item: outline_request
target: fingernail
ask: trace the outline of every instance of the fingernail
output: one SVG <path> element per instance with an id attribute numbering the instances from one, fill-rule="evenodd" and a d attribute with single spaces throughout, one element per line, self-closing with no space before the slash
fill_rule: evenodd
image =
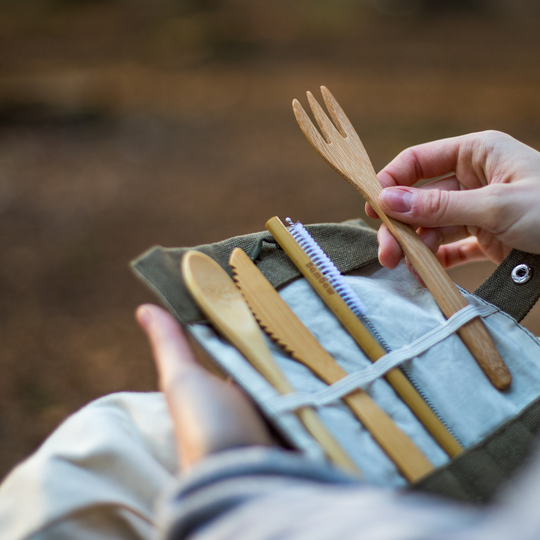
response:
<path id="1" fill-rule="evenodd" d="M 153 316 L 150 310 L 144 306 L 141 306 L 137 311 L 137 318 L 138 320 L 145 329 L 148 330 L 153 321 Z"/>
<path id="2" fill-rule="evenodd" d="M 390 210 L 395 212 L 404 213 L 411 211 L 412 199 L 412 193 L 406 189 L 400 188 L 387 188 L 382 191 L 381 195 L 383 204 Z"/>

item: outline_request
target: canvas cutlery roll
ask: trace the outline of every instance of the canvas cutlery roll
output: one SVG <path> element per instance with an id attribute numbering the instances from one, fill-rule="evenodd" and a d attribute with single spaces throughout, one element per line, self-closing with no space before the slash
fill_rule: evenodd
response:
<path id="1" fill-rule="evenodd" d="M 195 248 L 213 259 L 232 277 L 229 259 L 234 248 L 240 248 L 254 258 L 257 266 L 316 339 L 349 376 L 330 386 L 272 341 L 268 340 L 274 359 L 297 393 L 282 397 L 242 355 L 210 326 L 187 290 L 179 268 L 186 249 L 153 248 L 132 263 L 134 271 L 151 288 L 205 350 L 221 371 L 233 377 L 252 397 L 289 442 L 312 459 L 325 459 L 325 454 L 294 413 L 300 407 L 315 407 L 323 423 L 364 474 L 366 481 L 387 486 L 406 486 L 407 480 L 342 398 L 361 387 L 423 453 L 436 469 L 415 483 L 416 487 L 468 500 L 489 500 L 525 460 L 540 424 L 540 342 L 518 323 L 538 297 L 540 290 L 540 269 L 534 272 L 537 257 L 514 251 L 475 295 L 464 293 L 469 305 L 463 319 L 480 316 L 512 375 L 512 386 L 501 392 L 492 386 L 455 333 L 462 322 L 457 318 L 447 322 L 428 291 L 420 287 L 403 264 L 391 271 L 380 267 L 376 259 L 377 247 L 375 232 L 357 220 L 340 224 L 323 224 L 306 227 L 345 277 L 346 281 L 366 305 L 369 318 L 393 352 L 373 364 L 297 270 L 295 266 L 267 232 L 233 238 L 219 243 Z M 451 460 L 383 377 L 375 368 L 380 361 L 384 367 L 401 369 L 466 450 Z M 531 278 L 522 284 L 512 280 L 512 269 L 525 264 L 530 270 Z"/>

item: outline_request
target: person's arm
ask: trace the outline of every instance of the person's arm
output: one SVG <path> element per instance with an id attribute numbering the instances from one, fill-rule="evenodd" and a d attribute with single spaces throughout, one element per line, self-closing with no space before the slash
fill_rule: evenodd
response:
<path id="1" fill-rule="evenodd" d="M 437 141 L 409 148 L 401 153 L 379 173 L 378 177 L 384 188 L 380 197 L 381 206 L 387 215 L 412 225 L 446 268 L 467 262 L 489 258 L 500 263 L 512 248 L 540 254 L 540 153 L 507 135 L 490 131 Z M 395 267 L 402 256 L 402 250 L 384 225 L 379 230 L 378 237 L 380 246 L 379 257 L 381 264 L 390 268 Z M 419 188 L 412 187 L 417 181 L 441 177 Z M 371 217 L 377 217 L 369 205 L 365 208 Z"/>
<path id="2" fill-rule="evenodd" d="M 145 305 L 136 314 L 150 340 L 158 370 L 161 388 L 165 392 L 175 427 L 180 457 L 180 474 L 176 483 L 157 505 L 157 539 L 176 540 L 275 540 L 372 540 L 507 540 L 511 539 L 534 540 L 540 537 L 540 455 L 499 505 L 485 508 L 460 505 L 428 495 L 407 494 L 399 490 L 379 487 L 360 482 L 329 465 L 314 463 L 296 453 L 273 446 L 265 425 L 248 399 L 239 388 L 215 378 L 198 365 L 184 334 L 172 316 L 157 306 Z"/>
<path id="3" fill-rule="evenodd" d="M 466 508 L 417 496 L 406 496 L 392 489 L 383 489 L 365 484 L 329 465 L 308 460 L 298 453 L 273 446 L 265 425 L 247 397 L 238 387 L 215 378 L 197 364 L 185 335 L 171 315 L 156 306 L 146 305 L 139 308 L 136 316 L 149 337 L 158 370 L 161 389 L 165 392 L 175 427 L 181 473 L 177 482 L 158 504 L 159 539 L 176 540 L 188 538 L 222 540 L 318 539 L 323 540 L 362 538 L 389 540 L 395 538 L 433 538 L 433 533 L 461 531 L 477 520 L 477 513 Z"/>
<path id="4" fill-rule="evenodd" d="M 453 539 L 470 540 L 521 538 L 538 538 L 540 530 L 537 508 L 540 501 L 540 461 L 528 472 L 529 481 L 519 484 L 514 499 L 493 510 L 475 510 L 440 500 L 362 484 L 327 465 L 310 462 L 296 453 L 274 447 L 264 424 L 249 400 L 239 388 L 216 379 L 196 363 L 184 334 L 171 316 L 156 306 L 141 306 L 137 315 L 150 340 L 158 369 L 161 389 L 165 392 L 174 423 L 182 470 L 178 483 L 160 505 L 161 538 L 176 540 L 183 538 L 253 540 L 281 539 L 344 540 L 355 538 L 389 540 Z M 393 217 L 423 228 L 419 232 L 446 266 L 487 256 L 499 261 L 512 247 L 540 254 L 540 154 L 505 135 L 489 132 L 440 141 L 406 150 L 380 173 L 379 178 L 386 188 L 381 197 L 384 208 Z M 379 233 L 381 262 L 390 267 L 395 266 L 402 255 L 399 247 L 383 226 Z M 431 178 L 451 173 L 448 177 L 418 189 L 410 187 L 421 178 Z"/>

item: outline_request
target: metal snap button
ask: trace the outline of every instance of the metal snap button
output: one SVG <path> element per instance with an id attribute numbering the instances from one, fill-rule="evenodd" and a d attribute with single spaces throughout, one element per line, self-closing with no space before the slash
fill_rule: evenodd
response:
<path id="1" fill-rule="evenodd" d="M 532 276 L 532 269 L 526 264 L 518 264 L 512 271 L 511 276 L 513 281 L 517 284 L 523 284 L 529 281 Z"/>

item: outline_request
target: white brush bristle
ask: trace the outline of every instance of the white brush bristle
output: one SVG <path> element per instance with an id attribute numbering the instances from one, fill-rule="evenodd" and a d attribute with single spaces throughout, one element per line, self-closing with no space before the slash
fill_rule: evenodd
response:
<path id="1" fill-rule="evenodd" d="M 288 229 L 292 236 L 321 272 L 326 278 L 330 284 L 346 303 L 356 316 L 361 316 L 366 314 L 367 308 L 363 302 L 347 283 L 335 265 L 300 222 L 294 223 L 287 217 L 287 221 L 290 225 Z"/>

